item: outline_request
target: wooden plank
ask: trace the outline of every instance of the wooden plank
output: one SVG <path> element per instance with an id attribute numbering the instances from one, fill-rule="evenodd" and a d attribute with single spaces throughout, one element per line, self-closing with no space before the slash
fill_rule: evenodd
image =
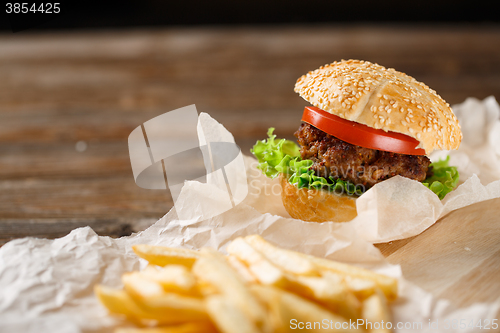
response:
<path id="1" fill-rule="evenodd" d="M 408 239 L 378 246 L 389 262 L 401 265 L 403 274 L 405 278 L 439 297 L 448 299 L 458 306 L 466 306 L 476 302 L 492 302 L 500 299 L 499 289 L 500 259 L 500 218 L 500 199 L 494 199 L 462 208 L 449 214 L 418 236 Z"/>
<path id="2" fill-rule="evenodd" d="M 67 179 L 55 178 L 48 178 L 44 179 L 36 178 L 0 180 L 0 245 L 9 240 L 16 238 L 29 236 L 55 238 L 66 235 L 74 228 L 85 226 L 91 226 L 98 234 L 117 237 L 143 230 L 165 214 L 174 205 L 168 191 L 140 189 L 135 183 L 132 176 L 122 176 L 94 178 L 84 177 L 71 177 Z"/>
<path id="3" fill-rule="evenodd" d="M 126 217 L 139 217 L 158 218 L 165 214 L 173 205 L 171 197 L 166 190 L 150 190 L 139 188 L 131 177 L 126 176 L 122 177 L 113 177 L 91 178 L 87 177 L 64 179 L 25 179 L 0 181 L 0 209 L 3 219 L 18 219 L 23 218 L 27 219 L 46 218 L 100 218 L 111 217 L 115 218 Z"/>
<path id="4" fill-rule="evenodd" d="M 304 104 L 291 90 L 296 78 L 308 71 L 326 63 L 343 58 L 359 58 L 369 60 L 404 71 L 426 82 L 451 103 L 456 103 L 473 94 L 479 98 L 498 93 L 498 83 L 500 55 L 498 27 L 437 27 L 433 29 L 422 27 L 386 27 L 363 26 L 350 28 L 342 27 L 245 29 L 221 30 L 223 29 L 156 31 L 128 33 L 84 33 L 11 37 L 7 36 L 0 37 L 2 43 L 0 73 L 11 80 L 0 81 L 0 105 L 4 111 L 41 105 L 63 111 L 67 106 L 91 109 L 115 108 L 122 109 L 167 108 L 195 103 L 208 112 L 219 111 L 289 110 Z"/>
<path id="5" fill-rule="evenodd" d="M 494 302 L 500 299 L 500 294 L 494 291 L 500 291 L 500 259 L 500 251 L 498 251 L 486 258 L 477 266 L 469 271 L 468 273 L 464 274 L 454 283 L 441 292 L 440 297 L 451 300 L 455 303 L 465 306 L 469 306 L 478 302 Z"/>
<path id="6" fill-rule="evenodd" d="M 120 218 L 112 217 L 110 218 L 59 218 L 13 219 L 3 218 L 0 224 L 0 246 L 13 239 L 25 237 L 48 238 L 55 238 L 62 237 L 66 235 L 76 228 L 90 226 L 98 235 L 116 237 L 127 236 L 134 232 L 138 232 L 144 230 L 155 222 L 157 218 L 137 217 L 132 217 Z"/>
<path id="7" fill-rule="evenodd" d="M 62 178 L 67 179 L 73 177 L 108 177 L 117 175 L 126 176 L 126 180 L 132 180 L 132 172 L 128 152 L 127 142 L 103 143 L 88 142 L 85 151 L 79 152 L 76 148 L 76 143 L 60 144 L 23 144 L 19 143 L 7 145 L 7 144 L 0 145 L 0 180 L 31 178 L 33 179 L 50 177 L 55 179 Z"/>

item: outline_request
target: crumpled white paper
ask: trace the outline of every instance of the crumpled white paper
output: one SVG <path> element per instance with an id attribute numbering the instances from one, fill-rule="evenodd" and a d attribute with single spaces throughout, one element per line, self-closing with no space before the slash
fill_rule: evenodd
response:
<path id="1" fill-rule="evenodd" d="M 473 321 L 497 318 L 500 304 L 475 304 L 469 307 L 457 309 L 446 300 L 438 300 L 431 294 L 405 280 L 398 265 L 389 265 L 372 243 L 389 241 L 414 236 L 426 229 L 442 216 L 461 207 L 500 196 L 500 136 L 499 107 L 493 97 L 481 101 L 470 99 L 454 108 L 463 128 L 464 140 L 460 149 L 450 153 L 450 163 L 458 167 L 463 183 L 440 203 L 435 195 L 419 183 L 400 177 L 395 177 L 372 188 L 357 201 L 358 217 L 349 223 L 314 223 L 291 219 L 283 208 L 276 181 L 269 181 L 254 168 L 255 160 L 245 156 L 249 193 L 243 203 L 215 217 L 201 221 L 192 213 L 190 220 L 179 220 L 174 209 L 144 232 L 118 239 L 98 236 L 88 227 L 74 230 L 67 236 L 54 240 L 27 238 L 12 241 L 0 248 L 0 332 L 107 332 L 117 323 L 98 302 L 93 294 L 93 286 L 98 283 L 116 287 L 121 287 L 120 276 L 125 272 L 139 269 L 146 264 L 131 252 L 131 245 L 142 243 L 197 249 L 206 246 L 223 250 L 229 241 L 239 236 L 258 234 L 280 246 L 314 255 L 357 264 L 398 278 L 400 283 L 400 297 L 393 305 L 394 324 L 422 323 L 422 329 L 402 328 L 396 332 L 436 332 L 429 326 L 429 321 L 463 318 Z M 188 195 L 176 207 L 196 211 L 204 197 L 210 197 L 216 205 L 217 196 L 213 195 L 210 184 L 186 182 L 186 190 L 197 195 Z M 200 123 L 206 133 L 233 138 L 223 127 L 206 114 L 201 114 Z M 436 160 L 449 152 L 438 152 L 431 157 Z M 474 328 L 446 331 L 473 332 Z"/>
<path id="2" fill-rule="evenodd" d="M 414 236 L 428 228 L 440 218 L 452 211 L 478 202 L 500 197 L 500 108 L 493 96 L 481 101 L 470 97 L 463 103 L 453 107 L 462 127 L 464 138 L 459 150 L 455 151 L 436 151 L 429 157 L 434 161 L 450 156 L 450 165 L 457 166 L 460 176 L 460 186 L 447 195 L 442 201 L 431 191 L 419 182 L 398 176 L 380 183 L 370 189 L 356 201 L 358 216 L 351 222 L 358 234 L 368 241 L 374 243 L 382 243 Z M 256 160 L 250 159 L 247 167 L 250 171 L 250 194 L 247 198 L 247 203 L 263 213 L 267 212 L 286 217 L 290 217 L 283 208 L 279 195 L 280 191 L 278 180 L 271 181 L 255 169 Z"/>

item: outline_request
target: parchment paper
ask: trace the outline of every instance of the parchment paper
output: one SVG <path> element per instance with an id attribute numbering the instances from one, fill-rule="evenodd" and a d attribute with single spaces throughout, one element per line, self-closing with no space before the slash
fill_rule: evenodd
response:
<path id="1" fill-rule="evenodd" d="M 237 237 L 256 233 L 282 247 L 367 267 L 399 279 L 400 297 L 392 306 L 395 323 L 422 323 L 422 329 L 398 329 L 397 332 L 437 332 L 428 326 L 431 321 L 459 318 L 473 321 L 497 318 L 500 304 L 475 304 L 467 308 L 455 309 L 448 301 L 435 299 L 432 295 L 404 279 L 399 266 L 388 264 L 373 243 L 389 241 L 414 236 L 426 229 L 442 216 L 461 207 L 500 196 L 500 124 L 499 120 L 500 109 L 493 97 L 481 101 L 469 99 L 453 108 L 462 124 L 464 140 L 458 152 L 450 152 L 450 163 L 458 167 L 462 180 L 460 186 L 442 201 L 420 183 L 400 177 L 395 177 L 372 188 L 357 201 L 358 217 L 349 223 L 310 223 L 290 218 L 282 206 L 276 181 L 270 181 L 254 168 L 256 162 L 250 157 L 244 157 L 250 192 L 241 204 L 213 218 L 202 220 L 192 213 L 198 211 L 205 197 L 217 206 L 217 186 L 195 182 L 186 182 L 177 208 L 188 210 L 191 218 L 180 220 L 174 208 L 146 231 L 118 239 L 99 236 L 88 227 L 74 230 L 67 236 L 54 240 L 27 238 L 12 241 L 0 248 L 0 332 L 107 332 L 118 323 L 116 319 L 109 316 L 93 295 L 93 286 L 97 283 L 115 287 L 121 287 L 120 276 L 125 272 L 142 268 L 146 264 L 134 255 L 131 249 L 132 244 L 144 243 L 197 249 L 206 246 L 217 248 L 223 251 L 228 242 Z M 233 140 L 231 134 L 207 114 L 200 114 L 201 141 L 210 142 L 215 136 Z M 444 156 L 449 152 L 437 152 L 430 158 L 435 159 Z M 446 331 L 473 332 L 474 328 Z"/>

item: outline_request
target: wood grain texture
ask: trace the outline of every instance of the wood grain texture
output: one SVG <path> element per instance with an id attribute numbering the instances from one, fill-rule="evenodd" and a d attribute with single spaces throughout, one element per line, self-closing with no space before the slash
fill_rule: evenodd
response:
<path id="1" fill-rule="evenodd" d="M 476 302 L 493 302 L 500 299 L 500 204 L 500 199 L 493 199 L 462 208 L 449 214 L 418 236 L 377 246 L 391 263 L 401 265 L 404 277 L 440 298 L 448 299 L 459 306 L 468 306 Z"/>
<path id="2" fill-rule="evenodd" d="M 142 190 L 133 183 L 127 145 L 128 134 L 141 123 L 167 111 L 194 103 L 200 111 L 209 113 L 234 133 L 237 142 L 246 153 L 257 139 L 261 139 L 269 126 L 275 126 L 277 135 L 291 138 L 306 102 L 293 92 L 294 80 L 308 71 L 335 60 L 353 58 L 364 59 L 403 71 L 426 83 L 437 91 L 451 104 L 461 102 L 468 96 L 483 98 L 490 95 L 500 96 L 500 26 L 478 26 L 372 25 L 338 26 L 307 27 L 212 28 L 21 34 L 0 34 L 0 243 L 12 238 L 31 235 L 55 237 L 64 235 L 77 225 L 97 225 L 103 221 L 111 227 L 101 229 L 103 234 L 121 236 L 123 230 L 138 230 L 145 225 L 141 221 L 160 218 L 173 204 L 166 192 Z M 89 147 L 83 152 L 75 151 L 77 141 L 85 141 Z"/>

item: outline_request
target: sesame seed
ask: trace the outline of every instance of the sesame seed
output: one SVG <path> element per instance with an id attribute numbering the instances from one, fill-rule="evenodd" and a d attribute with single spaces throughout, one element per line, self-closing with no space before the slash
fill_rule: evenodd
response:
<path id="1" fill-rule="evenodd" d="M 440 133 L 447 137 L 452 132 L 455 143 L 461 135 L 458 122 L 448 104 L 433 90 L 410 76 L 392 69 L 387 69 L 375 63 L 352 60 L 333 61 L 316 70 L 312 71 L 298 79 L 295 89 L 300 95 L 308 100 L 314 105 L 324 108 L 327 104 L 329 109 L 337 108 L 337 114 L 352 114 L 359 105 L 359 100 L 384 83 L 400 90 L 402 94 L 395 99 L 390 95 L 376 92 L 377 100 L 376 105 L 369 105 L 376 120 L 374 126 L 381 127 L 382 118 L 378 118 L 378 112 L 389 114 L 393 111 L 399 111 L 402 117 L 401 123 L 408 126 L 417 121 L 419 125 L 419 133 L 435 132 L 436 136 Z M 414 116 L 412 108 L 407 108 L 411 104 L 419 110 L 425 110 L 425 114 Z M 416 101 L 423 97 L 429 99 L 426 105 Z M 445 148 L 449 148 L 451 139 L 443 139 Z M 383 118 L 383 124 L 390 124 L 390 118 Z M 409 105 L 399 105 L 399 101 L 403 101 Z M 444 129 L 442 124 L 451 129 Z"/>

